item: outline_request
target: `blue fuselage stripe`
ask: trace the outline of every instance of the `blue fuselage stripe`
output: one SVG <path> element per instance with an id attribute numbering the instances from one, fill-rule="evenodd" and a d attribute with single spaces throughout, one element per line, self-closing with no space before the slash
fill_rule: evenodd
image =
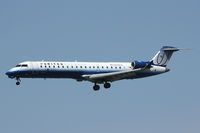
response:
<path id="1" fill-rule="evenodd" d="M 82 75 L 90 75 L 95 74 L 106 73 L 117 72 L 117 70 L 111 70 L 113 71 L 107 70 L 98 70 L 100 71 L 92 70 L 61 70 L 63 69 L 59 70 L 53 70 L 51 69 L 47 70 L 35 69 L 33 70 L 21 70 L 17 72 L 13 76 L 24 78 L 69 78 L 82 79 Z"/>

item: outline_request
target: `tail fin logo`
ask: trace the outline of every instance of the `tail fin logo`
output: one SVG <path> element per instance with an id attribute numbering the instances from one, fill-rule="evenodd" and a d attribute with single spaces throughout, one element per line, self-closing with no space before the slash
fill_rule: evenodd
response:
<path id="1" fill-rule="evenodd" d="M 155 64 L 162 65 L 166 65 L 168 60 L 168 58 L 165 52 L 161 51 L 158 55 L 157 59 L 157 63 Z"/>

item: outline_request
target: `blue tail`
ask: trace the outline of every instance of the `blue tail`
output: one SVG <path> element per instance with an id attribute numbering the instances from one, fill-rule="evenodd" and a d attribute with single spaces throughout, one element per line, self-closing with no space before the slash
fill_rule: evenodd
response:
<path id="1" fill-rule="evenodd" d="M 157 54 L 153 57 L 152 62 L 153 60 L 153 65 L 156 65 L 166 67 L 173 53 L 173 52 L 181 50 L 179 48 L 168 46 L 163 46 Z"/>

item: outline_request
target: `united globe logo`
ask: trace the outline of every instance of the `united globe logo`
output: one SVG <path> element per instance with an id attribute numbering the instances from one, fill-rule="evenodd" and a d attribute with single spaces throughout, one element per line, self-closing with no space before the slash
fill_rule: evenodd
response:
<path id="1" fill-rule="evenodd" d="M 157 64 L 160 65 L 165 65 L 166 64 L 168 59 L 167 60 L 167 56 L 166 53 L 162 52 L 160 52 L 157 58 Z"/>

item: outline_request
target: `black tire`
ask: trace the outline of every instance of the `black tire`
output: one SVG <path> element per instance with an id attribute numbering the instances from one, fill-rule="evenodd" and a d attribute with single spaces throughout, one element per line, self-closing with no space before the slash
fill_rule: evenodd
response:
<path id="1" fill-rule="evenodd" d="M 104 85 L 104 89 L 105 87 L 106 89 L 111 87 L 111 84 L 109 83 L 105 83 Z"/>
<path id="2" fill-rule="evenodd" d="M 16 82 L 16 85 L 20 85 L 20 82 Z"/>
<path id="3" fill-rule="evenodd" d="M 98 85 L 94 85 L 93 88 L 94 91 L 98 91 L 100 88 L 100 86 Z"/>

